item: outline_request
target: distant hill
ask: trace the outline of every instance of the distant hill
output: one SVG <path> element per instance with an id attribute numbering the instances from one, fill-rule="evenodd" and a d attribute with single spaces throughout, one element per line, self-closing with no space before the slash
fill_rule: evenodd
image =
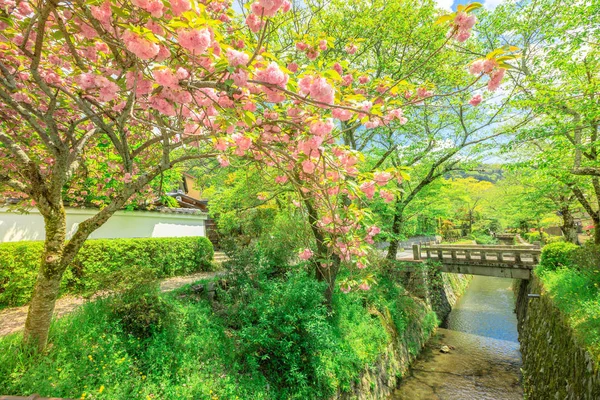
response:
<path id="1" fill-rule="evenodd" d="M 500 165 L 482 165 L 474 169 L 466 171 L 454 171 L 445 178 L 464 178 L 471 177 L 479 181 L 485 181 L 495 183 L 504 178 L 502 169 Z"/>

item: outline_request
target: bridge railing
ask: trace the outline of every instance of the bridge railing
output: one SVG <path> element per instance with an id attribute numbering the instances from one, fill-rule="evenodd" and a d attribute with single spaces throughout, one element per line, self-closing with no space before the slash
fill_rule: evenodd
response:
<path id="1" fill-rule="evenodd" d="M 475 262 L 479 264 L 492 263 L 497 263 L 532 266 L 538 264 L 541 251 L 539 248 L 528 246 L 471 246 L 449 245 L 430 245 L 413 247 L 413 255 L 415 260 L 419 260 L 426 259 L 445 262 Z"/>

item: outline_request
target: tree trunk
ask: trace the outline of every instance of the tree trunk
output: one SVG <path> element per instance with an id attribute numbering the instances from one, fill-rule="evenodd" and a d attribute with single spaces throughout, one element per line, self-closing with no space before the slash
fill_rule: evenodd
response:
<path id="1" fill-rule="evenodd" d="M 575 244 L 579 244 L 577 230 L 576 226 L 575 221 L 569 207 L 566 206 L 561 209 L 561 211 L 563 222 L 561 229 L 566 241 Z"/>
<path id="2" fill-rule="evenodd" d="M 332 304 L 333 295 L 335 288 L 335 284 L 341 261 L 339 257 L 335 253 L 332 257 L 332 261 L 329 266 L 325 267 L 321 265 L 316 267 L 316 277 L 318 281 L 323 281 L 327 283 L 327 286 L 324 295 L 327 307 L 331 310 Z"/>
<path id="3" fill-rule="evenodd" d="M 396 260 L 397 254 L 399 247 L 399 241 L 398 236 L 402 231 L 404 220 L 403 212 L 404 210 L 404 204 L 400 203 L 397 203 L 391 231 L 394 236 L 390 241 L 387 254 L 386 256 L 387 260 Z"/>
<path id="4" fill-rule="evenodd" d="M 329 257 L 328 249 L 325 243 L 325 235 L 318 225 L 319 219 L 317 210 L 314 207 L 312 201 L 308 198 L 303 198 L 306 207 L 310 226 L 314 236 L 317 248 L 316 259 L 326 260 L 331 259 L 331 262 L 329 266 L 325 266 L 320 262 L 315 262 L 315 276 L 317 280 L 326 282 L 327 286 L 324 295 L 327 306 L 331 311 L 333 295 L 335 288 L 335 283 L 341 262 L 340 258 L 337 255 L 333 254 Z"/>
<path id="5" fill-rule="evenodd" d="M 537 223 L 537 228 L 540 238 L 540 244 L 543 246 L 545 244 L 545 240 L 544 240 L 542 228 L 538 220 Z"/>
<path id="6" fill-rule="evenodd" d="M 594 216 L 595 215 L 592 216 L 594 224 L 594 244 L 599 245 L 600 245 L 600 212 L 599 212 Z"/>
<path id="7" fill-rule="evenodd" d="M 56 300 L 58 296 L 62 277 L 67 265 L 63 260 L 63 253 L 66 236 L 66 215 L 63 206 L 51 210 L 44 216 L 46 237 L 40 267 L 29 308 L 25 326 L 24 337 L 25 343 L 36 346 L 40 351 L 46 346 L 49 328 L 52 318 Z"/>

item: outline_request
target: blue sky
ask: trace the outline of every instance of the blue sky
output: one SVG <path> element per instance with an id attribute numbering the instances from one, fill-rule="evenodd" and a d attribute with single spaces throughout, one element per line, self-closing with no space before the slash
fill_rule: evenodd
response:
<path id="1" fill-rule="evenodd" d="M 469 4 L 475 0 L 435 0 L 441 8 L 447 9 L 447 10 L 451 8 L 454 12 L 456 10 L 456 6 L 460 4 Z M 498 4 L 502 3 L 503 0 L 479 0 L 479 2 L 483 4 L 486 8 L 490 9 L 494 9 Z"/>

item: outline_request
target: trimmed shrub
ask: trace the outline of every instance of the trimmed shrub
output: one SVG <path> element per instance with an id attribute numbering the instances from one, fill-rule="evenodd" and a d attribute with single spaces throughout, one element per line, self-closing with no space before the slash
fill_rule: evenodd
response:
<path id="1" fill-rule="evenodd" d="M 178 238 L 97 239 L 87 241 L 65 273 L 61 286 L 61 293 L 82 294 L 90 294 L 99 290 L 114 289 L 118 283 L 129 281 L 125 275 L 129 272 L 138 275 L 150 275 L 156 278 L 187 274 L 199 271 L 207 271 L 212 268 L 213 248 L 212 244 L 206 237 L 184 237 Z M 29 301 L 36 277 L 43 249 L 43 242 L 0 243 L 0 308 L 5 307 L 22 305 Z"/>
<path id="2" fill-rule="evenodd" d="M 541 255 L 540 266 L 545 270 L 555 270 L 560 267 L 571 267 L 571 259 L 573 252 L 577 250 L 578 246 L 574 244 L 565 242 L 556 242 L 544 246 Z"/>

